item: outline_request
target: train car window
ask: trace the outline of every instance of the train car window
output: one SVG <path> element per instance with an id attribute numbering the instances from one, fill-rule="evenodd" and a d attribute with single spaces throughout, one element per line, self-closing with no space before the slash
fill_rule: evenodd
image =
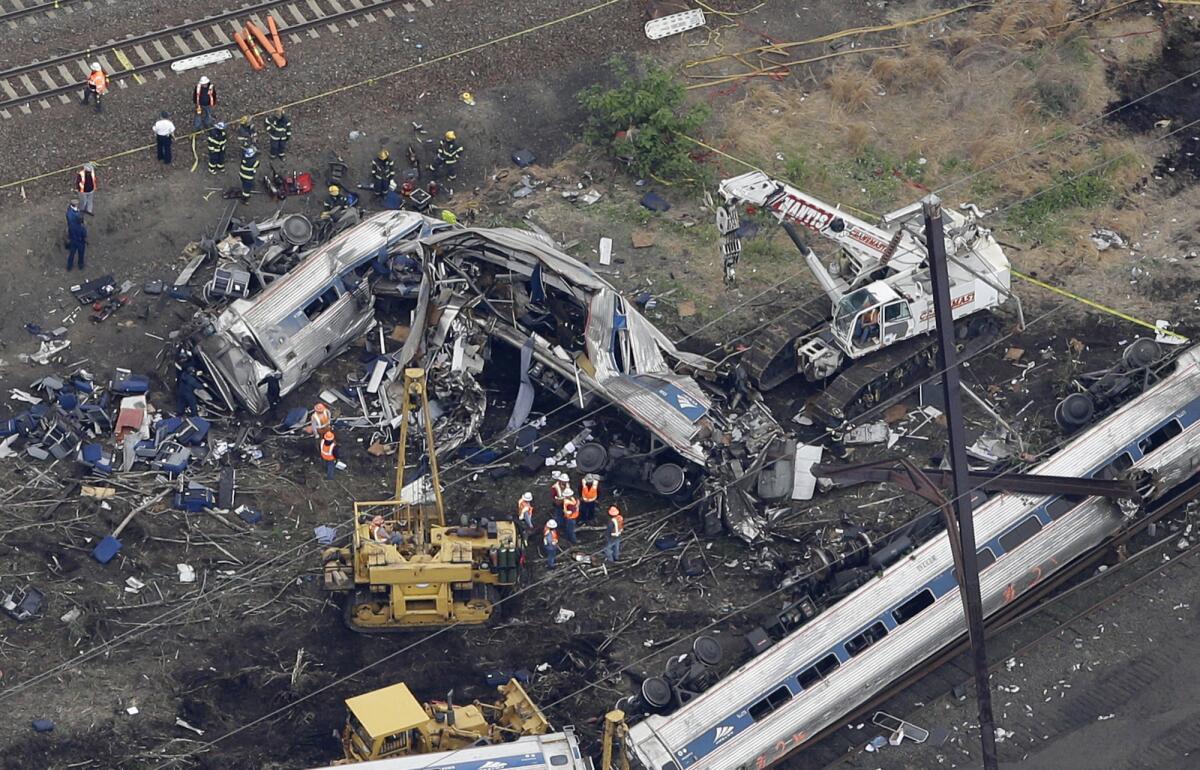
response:
<path id="1" fill-rule="evenodd" d="M 1168 441 L 1181 433 L 1183 429 L 1179 419 L 1172 419 L 1145 438 L 1140 441 L 1138 445 L 1143 454 L 1147 454 L 1156 450 Z"/>
<path id="2" fill-rule="evenodd" d="M 749 708 L 749 714 L 755 722 L 759 721 L 788 702 L 792 696 L 790 692 L 786 686 L 780 686 L 763 698 Z"/>
<path id="3" fill-rule="evenodd" d="M 931 589 L 925 589 L 895 608 L 892 612 L 893 617 L 898 624 L 903 624 L 934 603 L 935 599 L 934 595 Z"/>
<path id="4" fill-rule="evenodd" d="M 999 543 L 1006 553 L 1016 548 L 1041 530 L 1042 525 L 1039 519 L 1035 516 L 1026 519 L 1014 528 L 999 538 Z"/>
<path id="5" fill-rule="evenodd" d="M 988 567 L 995 563 L 997 557 L 994 552 L 990 547 L 981 548 L 977 553 L 977 570 L 981 572 Z M 952 568 L 952 575 L 956 583 L 958 582 L 957 572 L 957 568 Z"/>
<path id="6" fill-rule="evenodd" d="M 807 689 L 822 679 L 835 669 L 841 665 L 836 655 L 830 653 L 822 658 L 812 665 L 800 672 L 797 676 L 798 681 L 802 689 Z"/>
<path id="7" fill-rule="evenodd" d="M 1046 506 L 1045 510 L 1052 520 L 1057 519 L 1080 504 L 1085 498 L 1084 496 L 1072 495 L 1066 495 L 1058 497 Z"/>
<path id="8" fill-rule="evenodd" d="M 1127 451 L 1120 454 L 1096 473 L 1095 477 L 1108 480 L 1116 479 L 1124 471 L 1133 466 L 1133 460 L 1131 454 Z"/>
<path id="9" fill-rule="evenodd" d="M 324 292 L 304 307 L 303 311 L 310 321 L 315 320 L 323 312 L 334 304 L 338 299 L 337 289 L 331 286 Z"/>
<path id="10" fill-rule="evenodd" d="M 877 621 L 869 627 L 846 642 L 845 647 L 848 654 L 853 657 L 859 654 L 878 641 L 885 637 L 887 633 L 886 627 L 882 621 Z"/>
<path id="11" fill-rule="evenodd" d="M 552 755 L 550 758 L 550 766 L 563 766 L 569 764 L 570 760 L 568 756 L 564 755 Z"/>

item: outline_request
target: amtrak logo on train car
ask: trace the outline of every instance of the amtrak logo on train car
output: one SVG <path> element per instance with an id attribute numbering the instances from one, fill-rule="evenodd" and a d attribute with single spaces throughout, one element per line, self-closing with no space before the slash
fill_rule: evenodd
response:
<path id="1" fill-rule="evenodd" d="M 676 756 L 682 766 L 687 767 L 703 758 L 727 742 L 734 736 L 749 726 L 753 725 L 753 720 L 746 709 L 742 709 L 714 727 L 706 730 L 681 749 L 676 751 Z"/>

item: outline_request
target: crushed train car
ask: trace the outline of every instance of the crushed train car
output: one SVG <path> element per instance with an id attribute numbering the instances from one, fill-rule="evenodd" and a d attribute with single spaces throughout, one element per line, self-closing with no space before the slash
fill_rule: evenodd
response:
<path id="1" fill-rule="evenodd" d="M 254 297 L 234 300 L 198 331 L 196 348 L 224 402 L 231 408 L 238 404 L 256 415 L 268 410 L 264 378 L 273 373 L 281 374 L 280 393 L 285 395 L 305 382 L 317 368 L 338 355 L 376 323 L 371 281 L 386 272 L 388 256 L 404 242 L 446 224 L 412 212 L 387 211 L 372 216 L 309 252 L 291 271 L 272 281 Z"/>

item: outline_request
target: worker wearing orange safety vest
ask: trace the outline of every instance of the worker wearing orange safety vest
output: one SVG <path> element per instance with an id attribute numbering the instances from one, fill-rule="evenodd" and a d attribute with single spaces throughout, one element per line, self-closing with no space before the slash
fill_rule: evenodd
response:
<path id="1" fill-rule="evenodd" d="M 620 541 L 624 528 L 624 520 L 618 507 L 614 505 L 608 509 L 609 519 L 607 527 L 607 535 L 605 549 L 605 560 L 611 562 L 618 561 L 620 553 Z"/>
<path id="2" fill-rule="evenodd" d="M 564 496 L 564 492 L 570 487 L 569 478 L 566 473 L 555 471 L 554 474 L 555 482 L 551 485 L 550 490 L 555 510 L 560 508 Z"/>
<path id="3" fill-rule="evenodd" d="M 564 535 L 569 542 L 573 544 L 577 543 L 576 534 L 576 525 L 580 515 L 579 501 L 575 496 L 573 490 L 567 489 L 564 494 L 562 505 L 562 516 L 564 528 Z"/>
<path id="4" fill-rule="evenodd" d="M 587 474 L 584 479 L 581 486 L 581 522 L 584 524 L 592 524 L 595 520 L 598 495 L 598 478 L 593 474 Z"/>
<path id="5" fill-rule="evenodd" d="M 552 569 L 556 566 L 556 559 L 558 551 L 558 536 L 556 530 L 558 525 L 556 521 L 552 519 L 546 523 L 543 533 L 543 546 L 545 551 L 547 562 L 547 566 Z"/>
<path id="6" fill-rule="evenodd" d="M 319 437 L 331 426 L 331 415 L 328 406 L 322 402 L 318 402 L 314 407 L 311 418 L 310 425 L 308 429 L 315 436 Z"/>
<path id="7" fill-rule="evenodd" d="M 523 538 L 527 539 L 533 530 L 533 525 L 534 509 L 532 501 L 533 497 L 532 493 L 527 491 L 522 496 L 519 500 L 517 506 L 516 524 Z"/>
<path id="8" fill-rule="evenodd" d="M 337 461 L 336 453 L 337 445 L 334 432 L 328 429 L 323 435 L 319 445 L 320 456 L 325 465 L 326 475 L 326 480 L 332 480 L 334 477 Z"/>
<path id="9" fill-rule="evenodd" d="M 91 64 L 86 86 L 80 103 L 85 106 L 91 99 L 95 99 L 95 112 L 101 112 L 102 108 L 101 99 L 108 91 L 108 78 L 99 61 Z"/>

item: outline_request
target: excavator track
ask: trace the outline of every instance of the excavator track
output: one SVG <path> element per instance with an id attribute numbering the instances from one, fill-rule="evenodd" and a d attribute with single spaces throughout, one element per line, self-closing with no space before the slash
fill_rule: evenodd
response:
<path id="1" fill-rule="evenodd" d="M 809 416 L 828 427 L 838 427 L 906 387 L 917 383 L 917 378 L 933 371 L 936 354 L 936 337 L 931 334 L 923 334 L 885 348 L 853 363 L 829 380 L 820 393 L 808 403 Z M 986 313 L 959 322 L 955 327 L 966 337 L 959 345 L 959 359 L 972 356 L 988 344 L 999 330 L 998 323 Z"/>
<path id="2" fill-rule="evenodd" d="M 757 333 L 742 359 L 761 392 L 772 390 L 798 374 L 796 354 L 796 339 L 814 331 L 826 323 L 826 318 L 804 306 L 799 306 L 784 312 L 784 319 L 774 321 Z"/>

